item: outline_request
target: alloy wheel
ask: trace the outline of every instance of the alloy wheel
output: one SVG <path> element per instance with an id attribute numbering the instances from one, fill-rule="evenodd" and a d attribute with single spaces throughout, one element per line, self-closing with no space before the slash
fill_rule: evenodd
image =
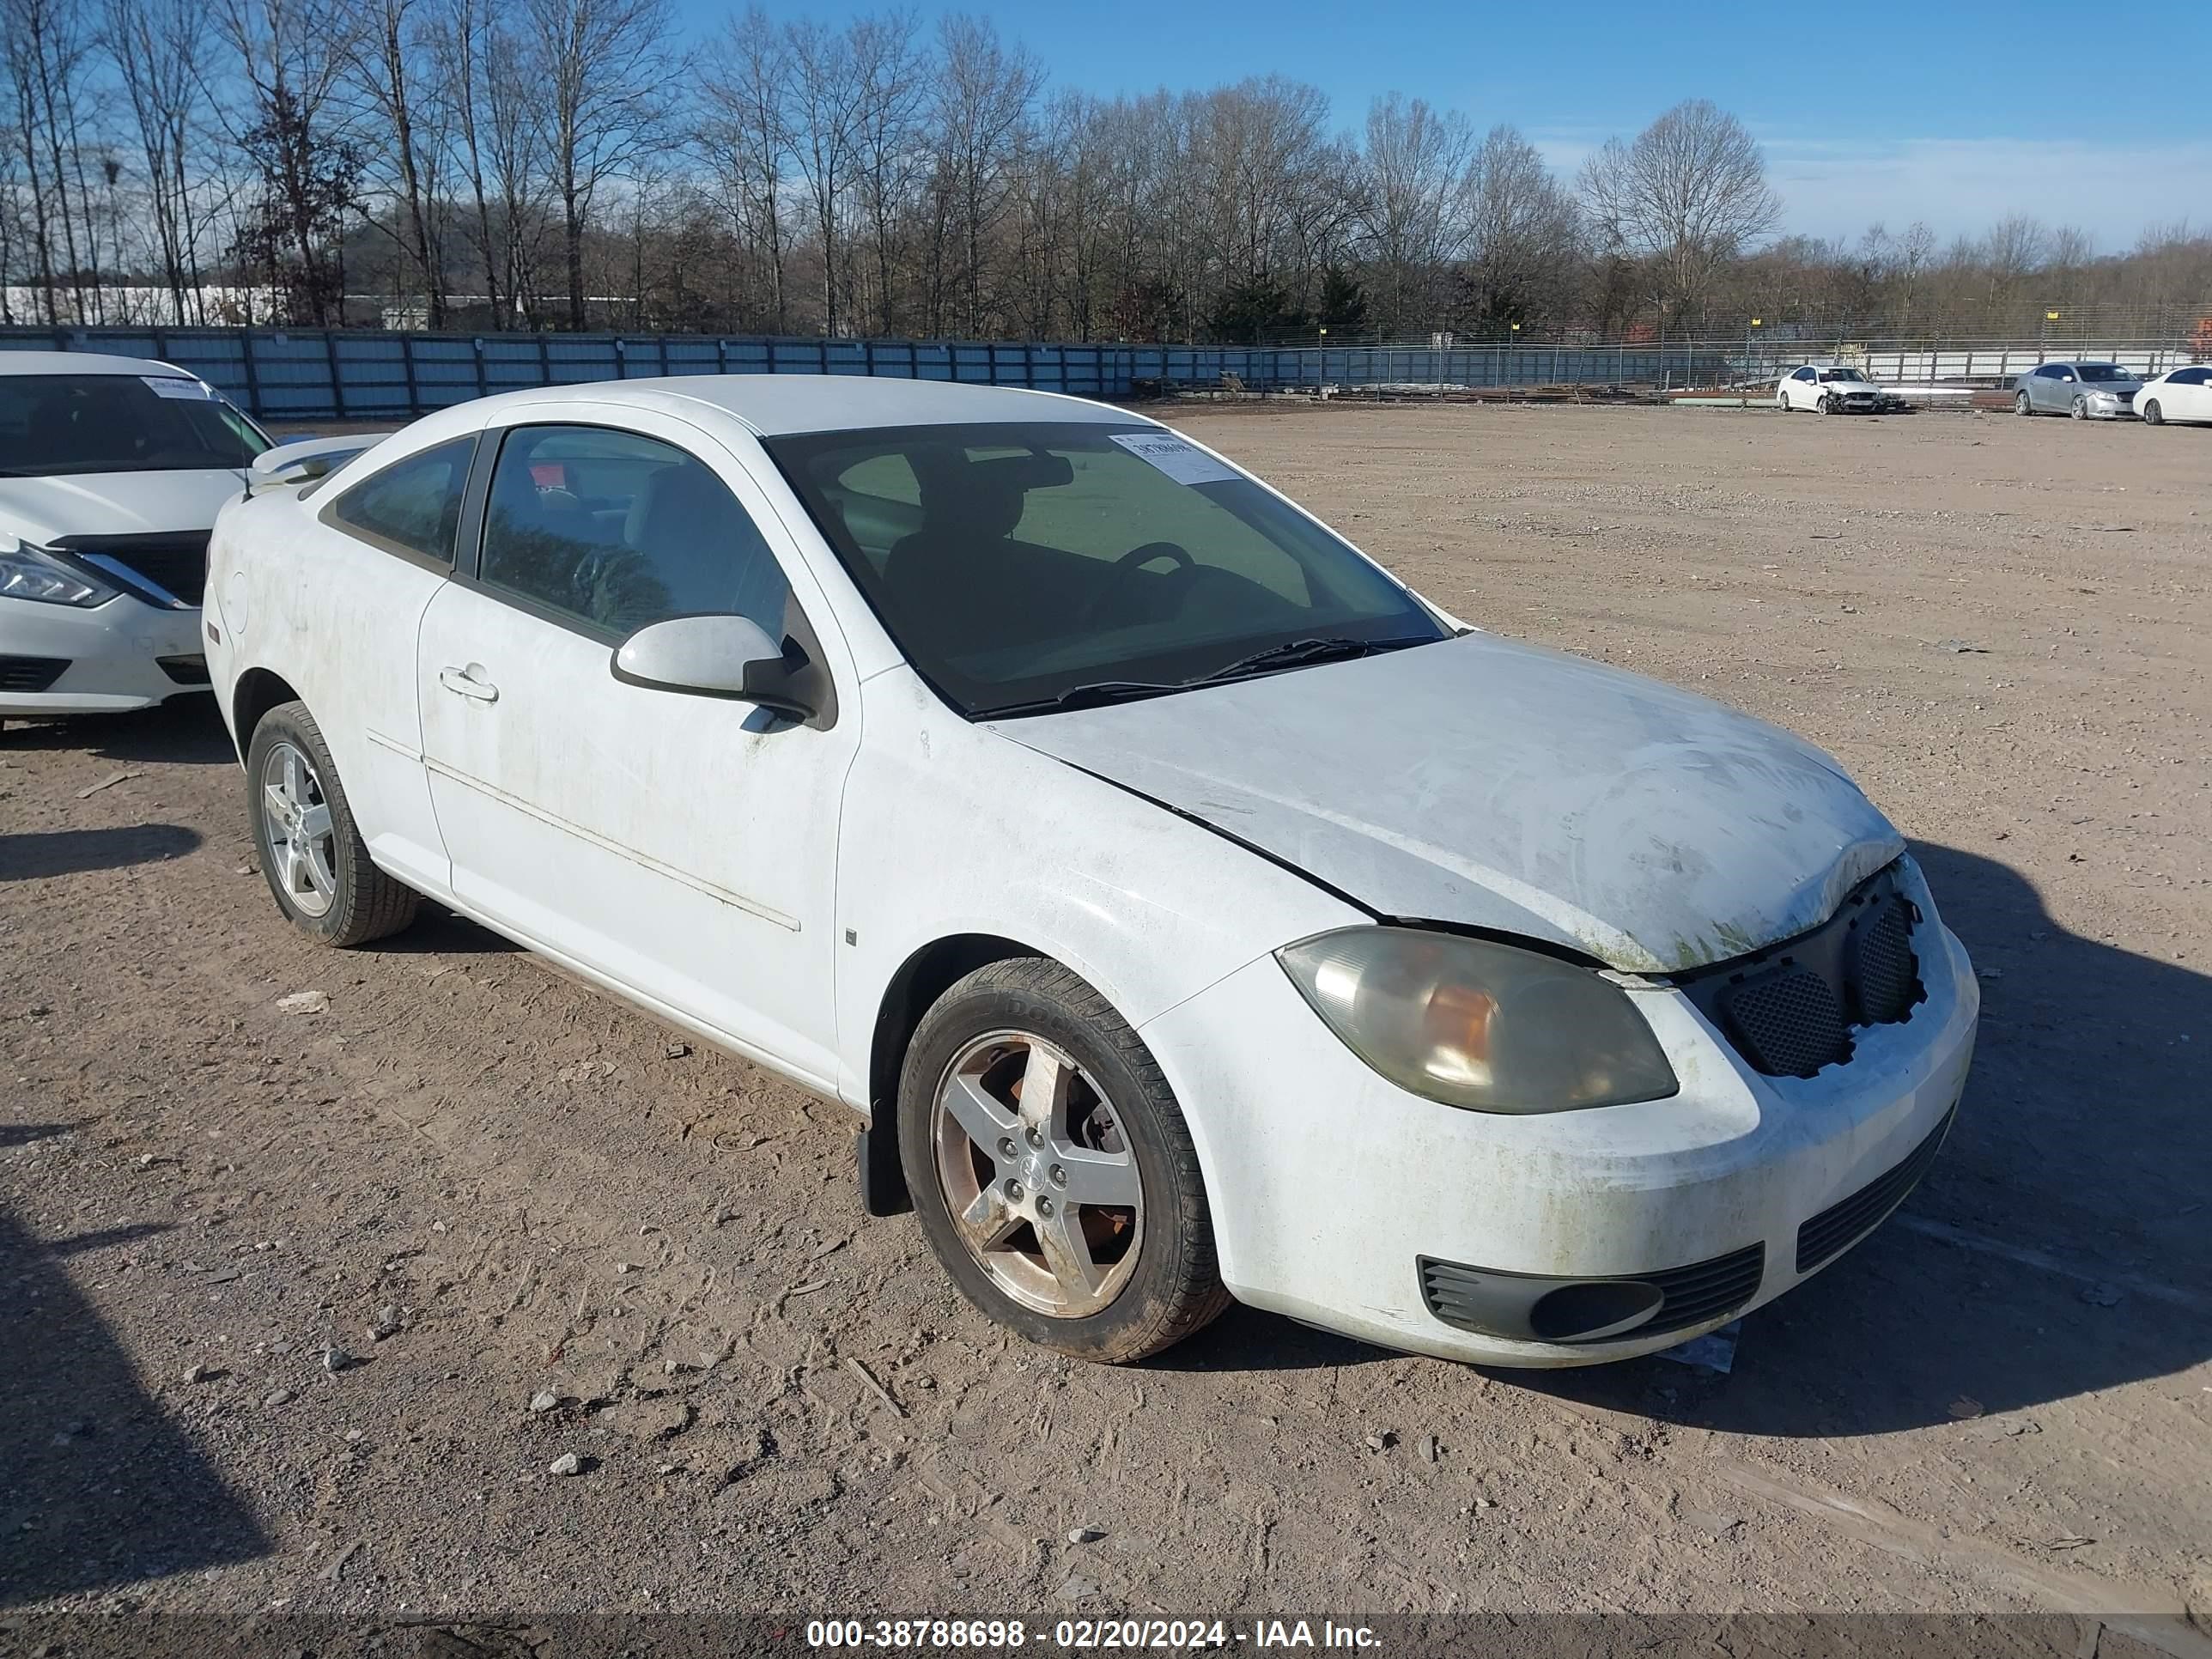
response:
<path id="1" fill-rule="evenodd" d="M 1080 1319 L 1112 1304 L 1134 1271 L 1142 1242 L 1144 1192 L 1133 1148 L 1111 1103 L 1067 1053 L 1034 1034 L 1002 1030 L 975 1038 L 960 1051 L 941 1078 L 932 1111 L 931 1135 L 936 1170 L 957 1234 L 1000 1290 L 1025 1307 L 1054 1317 Z"/>
<path id="2" fill-rule="evenodd" d="M 260 779 L 264 838 L 278 884 L 289 902 L 307 917 L 319 918 L 327 914 L 336 901 L 337 886 L 333 821 L 319 776 L 306 755 L 291 743 L 282 741 L 271 745 L 263 763 Z"/>

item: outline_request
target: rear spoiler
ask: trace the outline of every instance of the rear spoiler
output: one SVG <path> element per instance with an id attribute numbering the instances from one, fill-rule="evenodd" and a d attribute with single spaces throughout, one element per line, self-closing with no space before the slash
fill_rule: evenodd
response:
<path id="1" fill-rule="evenodd" d="M 319 478 L 384 441 L 385 434 L 362 434 L 304 439 L 276 446 L 256 457 L 250 465 L 248 494 L 258 494 L 277 487 L 302 484 Z"/>

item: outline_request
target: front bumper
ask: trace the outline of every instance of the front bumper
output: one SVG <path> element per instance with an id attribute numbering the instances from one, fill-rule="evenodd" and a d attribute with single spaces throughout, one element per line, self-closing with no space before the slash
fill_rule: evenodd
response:
<path id="1" fill-rule="evenodd" d="M 1524 1118 L 1461 1111 L 1407 1095 L 1365 1067 L 1314 1017 L 1274 960 L 1264 957 L 1146 1025 L 1143 1033 L 1185 1105 L 1207 1183 L 1224 1279 L 1240 1301 L 1394 1348 L 1504 1365 L 1559 1367 L 1627 1358 L 1673 1346 L 1770 1301 L 1835 1260 L 1899 1199 L 1935 1150 L 1961 1091 L 1972 1049 L 1979 996 L 1964 950 L 1936 917 L 1916 873 L 1910 880 L 1923 917 L 1913 938 L 1926 996 L 1905 1023 L 1860 1029 L 1852 1059 L 1804 1080 L 1753 1072 L 1680 993 L 1663 988 L 1634 992 L 1674 1065 L 1681 1092 L 1665 1101 Z M 1525 1340 L 1468 1330 L 1445 1321 L 1464 1285 L 1437 1266 L 1547 1281 L 1667 1279 L 1718 1297 L 1698 1319 L 1583 1341 Z"/>
<path id="2" fill-rule="evenodd" d="M 2089 419 L 2112 420 L 2131 420 L 2138 417 L 2131 404 L 2120 404 L 2101 406 L 2092 401 L 2087 407 L 2087 413 Z"/>
<path id="3" fill-rule="evenodd" d="M 143 708 L 204 686 L 179 680 L 160 659 L 198 659 L 204 650 L 199 609 L 159 609 L 126 592 L 90 610 L 0 598 L 0 656 L 65 661 L 68 665 L 40 691 L 0 690 L 0 717 L 30 717 L 118 712 Z"/>

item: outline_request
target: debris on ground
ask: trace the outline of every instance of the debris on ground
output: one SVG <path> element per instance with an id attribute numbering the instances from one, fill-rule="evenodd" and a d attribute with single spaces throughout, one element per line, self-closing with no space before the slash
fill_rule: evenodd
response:
<path id="1" fill-rule="evenodd" d="M 97 793 L 126 781 L 140 778 L 145 775 L 143 770 L 128 769 L 112 774 L 95 783 L 76 791 L 76 799 L 86 799 Z"/>
<path id="2" fill-rule="evenodd" d="M 550 1390 L 538 1392 L 528 1402 L 528 1410 L 532 1413 L 540 1415 L 557 1410 L 560 1401 L 556 1395 Z"/>
<path id="3" fill-rule="evenodd" d="M 329 1012 L 330 1003 L 327 994 L 319 990 L 301 990 L 278 999 L 275 1006 L 279 1012 L 288 1014 L 318 1014 Z"/>
<path id="4" fill-rule="evenodd" d="M 319 1577 L 325 1581 L 334 1584 L 340 1582 L 345 1567 L 362 1547 L 359 1540 L 349 1542 L 338 1550 L 331 1561 L 320 1571 Z"/>
<path id="5" fill-rule="evenodd" d="M 1705 1334 L 1659 1352 L 1656 1358 L 1723 1375 L 1731 1373 L 1742 1323 L 1739 1319 Z"/>
<path id="6" fill-rule="evenodd" d="M 1068 1542 L 1072 1544 L 1085 1544 L 1103 1539 L 1105 1535 L 1102 1530 L 1088 1526 L 1078 1526 L 1070 1529 L 1066 1535 Z"/>

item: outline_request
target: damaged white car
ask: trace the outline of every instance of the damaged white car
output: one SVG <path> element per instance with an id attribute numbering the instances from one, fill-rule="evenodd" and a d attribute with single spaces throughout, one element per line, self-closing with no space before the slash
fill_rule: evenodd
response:
<path id="1" fill-rule="evenodd" d="M 583 386 L 508 394 L 428 416 L 306 487 L 270 489 L 225 511 L 211 547 L 210 662 L 246 769 L 245 802 L 277 903 L 308 934 L 347 945 L 402 928 L 425 895 L 858 1113 L 863 1196 L 880 1213 L 910 1200 L 945 1269 L 992 1318 L 1064 1352 L 1129 1361 L 1187 1337 L 1235 1299 L 1394 1347 L 1510 1365 L 1584 1364 L 1669 1346 L 1786 1291 L 1874 1229 L 1928 1169 L 1953 1120 L 1976 1030 L 1976 980 L 1897 832 L 1828 758 L 1790 734 L 1682 690 L 1462 626 L 1287 500 L 1204 447 L 1125 410 L 1031 392 L 874 380 L 762 376 Z"/>
<path id="2" fill-rule="evenodd" d="M 219 506 L 241 492 L 252 459 L 270 447 L 265 434 L 211 386 L 184 370 L 159 362 L 84 353 L 0 350 L 0 720 L 142 709 L 208 684 L 199 629 L 207 535 Z"/>

